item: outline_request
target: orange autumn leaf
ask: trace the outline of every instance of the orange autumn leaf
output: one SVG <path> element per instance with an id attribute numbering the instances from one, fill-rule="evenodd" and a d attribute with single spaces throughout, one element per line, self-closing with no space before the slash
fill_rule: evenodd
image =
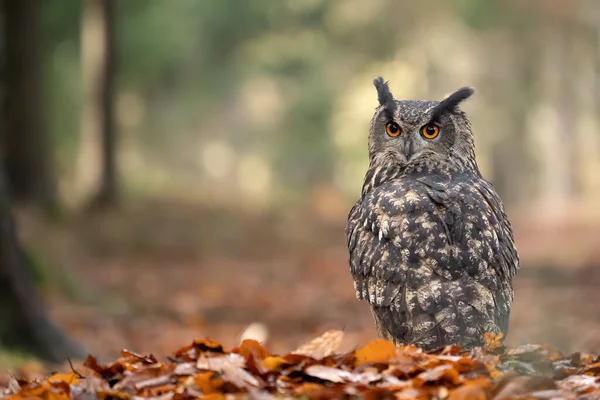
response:
<path id="1" fill-rule="evenodd" d="M 287 362 L 286 359 L 280 357 L 274 356 L 270 356 L 265 358 L 265 359 L 261 361 L 261 366 L 267 370 L 268 371 L 273 372 L 281 369 L 281 366 L 284 365 L 288 364 L 288 360 Z"/>
<path id="2" fill-rule="evenodd" d="M 95 393 L 97 398 L 103 400 L 129 400 L 130 398 L 131 397 L 126 394 L 121 392 L 110 390 L 111 391 L 106 391 L 102 390 L 104 391 L 99 391 Z"/>
<path id="3" fill-rule="evenodd" d="M 584 373 L 587 375 L 596 376 L 600 376 L 600 361 L 586 366 L 584 369 Z"/>
<path id="4" fill-rule="evenodd" d="M 302 383 L 294 389 L 294 394 L 298 396 L 299 396 L 303 395 L 307 393 L 319 391 L 323 389 L 323 385 L 317 383 L 311 382 L 304 382 L 306 383 Z"/>
<path id="5" fill-rule="evenodd" d="M 342 337 L 334 331 L 329 331 L 300 348 L 297 353 L 274 355 L 256 341 L 248 340 L 229 352 L 220 343 L 205 339 L 197 340 L 177 351 L 178 356 L 164 360 L 124 350 L 121 357 L 109 364 L 99 365 L 93 357 L 88 358 L 85 365 L 97 373 L 83 378 L 75 372 L 58 373 L 38 382 L 33 378 L 13 377 L 2 394 L 13 400 L 36 398 L 56 400 L 85 397 L 102 399 L 165 398 L 180 400 L 195 398 L 221 399 L 255 397 L 264 399 L 274 397 L 339 398 L 343 397 L 372 398 L 473 400 L 517 396 L 532 398 L 539 395 L 560 398 L 600 398 L 600 358 L 596 355 L 563 355 L 543 345 L 524 345 L 506 350 L 499 335 L 488 335 L 488 346 L 467 351 L 456 346 L 448 346 L 436 352 L 427 352 L 412 345 L 397 348 L 387 340 L 376 340 L 356 350 L 341 354 L 333 353 Z M 549 365 L 557 372 L 554 376 L 545 375 Z M 520 376 L 523 371 L 530 376 Z"/>
<path id="6" fill-rule="evenodd" d="M 53 375 L 48 378 L 48 382 L 52 383 L 57 382 L 66 382 L 64 383 L 75 385 L 79 382 L 79 378 L 77 374 L 73 372 L 69 372 L 71 373 L 58 373 Z"/>
<path id="7" fill-rule="evenodd" d="M 443 384 L 444 386 L 447 384 L 458 385 L 461 381 L 460 375 L 454 367 L 450 365 L 442 365 L 425 371 L 421 373 L 413 379 L 413 386 L 420 387 L 426 384 L 435 383 Z"/>
<path id="8" fill-rule="evenodd" d="M 226 353 L 226 348 L 220 343 L 207 338 L 203 339 L 196 339 L 192 344 L 183 347 L 173 353 L 174 357 L 187 361 L 196 361 L 200 354 L 205 352 L 222 353 Z"/>
<path id="9" fill-rule="evenodd" d="M 203 396 L 202 397 L 203 400 L 225 400 L 226 398 L 224 394 L 220 393 L 210 393 Z"/>
<path id="10" fill-rule="evenodd" d="M 390 341 L 383 339 L 378 339 L 362 347 L 355 351 L 355 366 L 357 367 L 366 363 L 381 362 L 386 362 L 397 356 L 397 348 Z"/>
<path id="11" fill-rule="evenodd" d="M 43 397 L 44 400 L 70 400 L 71 396 L 67 394 L 63 393 L 50 392 L 46 392 Z"/>
<path id="12" fill-rule="evenodd" d="M 43 384 L 38 386 L 29 387 L 25 387 L 20 390 L 18 394 L 12 396 L 9 398 L 14 400 L 18 399 L 31 398 L 40 398 L 50 389 L 48 383 Z"/>
<path id="13" fill-rule="evenodd" d="M 488 367 L 490 376 L 492 379 L 496 379 L 496 378 L 500 377 L 501 373 L 502 372 L 498 371 L 495 367 Z"/>
<path id="14" fill-rule="evenodd" d="M 172 392 L 176 390 L 177 388 L 178 387 L 173 384 L 167 384 L 169 385 L 155 386 L 146 388 L 141 391 L 140 394 L 143 397 L 156 397 L 164 395 Z"/>
<path id="15" fill-rule="evenodd" d="M 239 347 L 232 350 L 233 353 L 241 354 L 247 361 L 250 357 L 251 354 L 258 359 L 262 360 L 270 355 L 267 349 L 263 346 L 257 341 L 253 339 L 245 339 L 240 345 Z"/>
<path id="16" fill-rule="evenodd" d="M 488 332 L 484 334 L 484 339 L 486 343 L 486 348 L 489 350 L 495 350 L 503 347 L 502 338 L 503 340 L 504 335 L 503 333 L 499 333 L 497 334 L 489 332 Z"/>
<path id="17" fill-rule="evenodd" d="M 224 383 L 223 379 L 220 378 L 215 372 L 211 371 L 204 372 L 194 375 L 193 380 L 194 384 L 205 394 L 215 392 L 220 390 Z"/>

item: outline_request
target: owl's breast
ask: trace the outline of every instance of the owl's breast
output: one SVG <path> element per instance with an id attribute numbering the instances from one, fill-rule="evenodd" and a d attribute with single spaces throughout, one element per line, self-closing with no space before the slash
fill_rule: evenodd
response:
<path id="1" fill-rule="evenodd" d="M 472 180 L 462 179 L 456 181 L 425 177 L 411 180 L 401 179 L 381 185 L 362 198 L 354 207 L 349 217 L 347 232 L 351 271 L 354 276 L 369 276 L 394 282 L 410 283 L 426 280 L 428 275 L 434 275 L 447 280 L 455 280 L 466 274 L 482 281 L 492 287 L 498 286 L 497 271 L 493 266 L 501 264 L 502 234 L 497 216 Z"/>

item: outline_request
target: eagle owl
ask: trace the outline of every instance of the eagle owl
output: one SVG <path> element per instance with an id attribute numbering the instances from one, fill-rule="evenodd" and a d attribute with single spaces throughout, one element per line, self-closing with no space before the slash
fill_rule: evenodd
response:
<path id="1" fill-rule="evenodd" d="M 514 243 L 512 229 L 501 201 L 491 184 L 482 177 L 475 159 L 474 138 L 468 118 L 457 106 L 474 92 L 472 88 L 461 88 L 441 101 L 395 100 L 386 82 L 380 77 L 374 80 L 379 103 L 371 122 L 368 142 L 369 167 L 364 180 L 361 197 L 350 211 L 346 231 L 350 267 L 357 298 L 369 302 L 379 335 L 399 345 L 414 344 L 430 351 L 451 344 L 469 347 L 482 345 L 485 332 L 506 334 L 513 295 L 512 279 L 518 269 L 519 259 Z"/>

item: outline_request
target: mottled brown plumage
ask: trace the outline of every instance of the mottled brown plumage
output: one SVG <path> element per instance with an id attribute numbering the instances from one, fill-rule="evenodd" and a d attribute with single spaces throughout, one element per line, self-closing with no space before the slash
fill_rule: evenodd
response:
<path id="1" fill-rule="evenodd" d="M 518 268 L 519 260 L 514 244 L 513 233 L 502 203 L 491 184 L 482 177 L 475 159 L 473 136 L 468 118 L 457 105 L 472 94 L 472 88 L 463 88 L 441 101 L 396 101 L 385 82 L 379 77 L 375 82 L 380 103 L 371 122 L 369 138 L 369 168 L 366 174 L 360 199 L 350 211 L 346 230 L 351 273 L 354 279 L 357 298 L 369 302 L 379 335 L 400 344 L 415 344 L 429 350 L 455 343 L 468 347 L 482 344 L 484 332 L 506 333 L 513 295 L 512 279 Z M 386 132 L 386 126 L 394 121 L 401 130 L 394 138 Z M 422 129 L 428 126 L 430 132 L 439 132 L 434 139 L 427 139 Z"/>

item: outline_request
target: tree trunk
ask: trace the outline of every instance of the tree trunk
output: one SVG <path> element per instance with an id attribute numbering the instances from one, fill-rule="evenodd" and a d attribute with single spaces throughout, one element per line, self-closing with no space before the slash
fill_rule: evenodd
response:
<path id="1" fill-rule="evenodd" d="M 79 160 L 80 168 L 80 187 L 83 197 L 92 197 L 85 193 L 93 193 L 92 203 L 104 205 L 114 203 L 118 196 L 118 176 L 116 154 L 117 139 L 114 107 L 115 81 L 115 2 L 111 0 L 85 0 L 82 20 L 82 58 L 85 95 L 82 125 L 82 140 Z"/>
<path id="2" fill-rule="evenodd" d="M 3 174 L 0 170 L 0 347 L 21 349 L 34 354 L 41 358 L 56 362 L 62 362 L 69 358 L 82 358 L 85 353 L 48 319 L 42 301 L 38 296 L 17 239 L 8 196 L 5 188 Z"/>
<path id="3" fill-rule="evenodd" d="M 12 217 L 4 166 L 10 171 L 10 187 L 15 197 L 25 200 L 41 202 L 54 202 L 54 187 L 49 170 L 50 159 L 42 111 L 41 69 L 39 53 L 40 17 L 40 2 L 36 0 L 1 0 L 0 16 L 5 34 L 1 44 L 2 73 L 0 77 L 1 108 L 0 119 L 1 140 L 0 153 L 4 158 L 0 164 L 0 347 L 21 349 L 51 361 L 62 362 L 68 357 L 79 358 L 86 354 L 49 321 L 41 300 L 38 296 L 29 270 L 18 242 Z"/>
<path id="4" fill-rule="evenodd" d="M 6 124 L 4 143 L 4 155 L 9 189 L 14 198 L 21 201 L 31 201 L 47 205 L 55 205 L 55 188 L 51 166 L 51 151 L 47 134 L 43 109 L 42 50 L 42 41 L 43 37 L 41 15 L 41 0 L 2 0 L 5 40 L 5 74 L 4 78 L 5 90 L 4 108 Z"/>
<path id="5" fill-rule="evenodd" d="M 114 108 L 115 79 L 115 38 L 114 31 L 115 23 L 114 19 L 115 15 L 115 4 L 113 0 L 102 0 L 101 3 L 105 23 L 104 28 L 105 43 L 106 49 L 102 75 L 99 83 L 101 101 L 100 99 L 102 132 L 102 177 L 101 186 L 97 198 L 99 202 L 113 204 L 116 200 L 118 190 L 116 152 L 116 128 Z"/>

